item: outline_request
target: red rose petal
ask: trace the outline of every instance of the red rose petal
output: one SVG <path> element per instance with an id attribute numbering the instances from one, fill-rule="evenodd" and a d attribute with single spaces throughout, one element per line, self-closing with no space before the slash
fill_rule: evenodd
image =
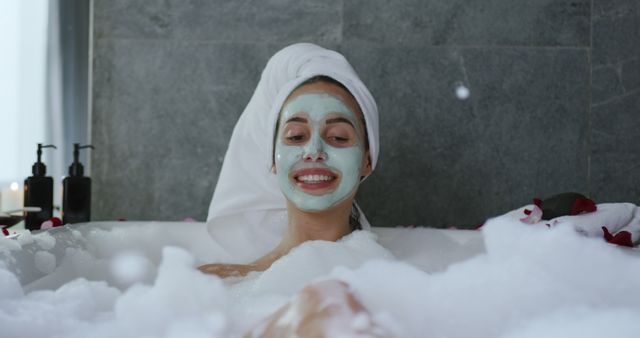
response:
<path id="1" fill-rule="evenodd" d="M 60 218 L 56 217 L 53 217 L 49 219 L 52 222 L 53 226 L 53 227 L 57 227 L 62 225 L 62 220 L 61 222 Z"/>
<path id="2" fill-rule="evenodd" d="M 539 207 L 541 207 L 542 201 L 541 199 L 536 197 L 536 198 L 533 199 L 534 206 L 535 205 Z"/>
<path id="3" fill-rule="evenodd" d="M 618 245 L 623 246 L 629 247 L 633 247 L 632 237 L 630 232 L 626 231 L 620 231 L 613 236 L 606 227 L 602 227 L 604 237 L 607 242 Z"/>
<path id="4" fill-rule="evenodd" d="M 527 209 L 524 209 L 524 214 L 526 215 L 530 215 L 532 211 Z"/>
<path id="5" fill-rule="evenodd" d="M 619 246 L 633 247 L 633 244 L 631 238 L 631 233 L 627 231 L 621 231 L 617 233 L 616 233 L 613 238 L 610 242 L 614 244 L 621 245 Z"/>
<path id="6" fill-rule="evenodd" d="M 597 207 L 594 201 L 590 199 L 586 198 L 582 198 L 578 197 L 575 201 L 571 209 L 570 214 L 571 215 L 577 215 L 583 213 L 595 212 L 597 209 Z"/>
<path id="7" fill-rule="evenodd" d="M 3 235 L 8 236 L 10 235 L 9 231 L 5 228 L 2 228 L 2 231 Z"/>

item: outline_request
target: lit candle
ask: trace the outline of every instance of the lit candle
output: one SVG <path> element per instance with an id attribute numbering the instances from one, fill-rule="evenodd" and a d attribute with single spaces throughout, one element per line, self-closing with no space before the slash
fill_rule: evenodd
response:
<path id="1" fill-rule="evenodd" d="M 3 187 L 0 196 L 1 201 L 0 204 L 0 211 L 4 211 L 9 210 L 18 209 L 23 207 L 23 197 L 24 193 L 20 186 L 17 182 L 13 182 L 7 187 Z"/>
<path id="2" fill-rule="evenodd" d="M 0 211 L 7 211 L 12 210 L 19 209 L 23 208 L 23 200 L 24 192 L 19 183 L 17 182 L 13 182 L 7 186 L 2 186 L 0 194 Z M 11 232 L 24 230 L 24 221 L 22 221 L 10 228 Z M 20 213 L 14 213 L 14 215 L 20 215 Z"/>

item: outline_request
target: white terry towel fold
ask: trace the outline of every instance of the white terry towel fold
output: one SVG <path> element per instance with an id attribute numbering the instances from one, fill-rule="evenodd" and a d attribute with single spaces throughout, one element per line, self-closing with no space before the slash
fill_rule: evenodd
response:
<path id="1" fill-rule="evenodd" d="M 220 244 L 248 242 L 266 251 L 277 245 L 285 231 L 287 223 L 286 212 L 286 201 L 279 188 L 275 174 L 271 172 L 274 137 L 277 119 L 283 103 L 291 92 L 301 83 L 314 76 L 323 75 L 331 77 L 344 85 L 356 99 L 365 117 L 369 143 L 372 168 L 376 166 L 379 146 L 378 137 L 378 113 L 376 104 L 372 96 L 345 58 L 339 53 L 308 43 L 299 43 L 288 46 L 276 53 L 268 62 L 253 95 L 234 129 L 209 209 L 207 224 L 209 232 Z M 237 253 L 238 260 L 252 259 L 242 255 L 242 250 L 224 247 L 233 253 Z M 371 227 L 363 213 L 360 209 L 360 222 L 365 230 Z"/>
<path id="2" fill-rule="evenodd" d="M 621 231 L 628 231 L 631 235 L 632 242 L 637 246 L 640 239 L 640 207 L 630 203 L 603 203 L 597 205 L 597 210 L 593 212 L 570 216 L 563 216 L 548 220 L 542 220 L 532 224 L 533 226 L 549 224 L 551 226 L 572 226 L 579 232 L 591 237 L 603 237 L 603 231 L 602 227 L 606 227 L 611 234 L 615 234 Z M 524 209 L 532 210 L 535 205 L 528 205 L 512 211 L 500 217 L 507 217 L 513 219 L 520 219 L 525 218 Z"/>

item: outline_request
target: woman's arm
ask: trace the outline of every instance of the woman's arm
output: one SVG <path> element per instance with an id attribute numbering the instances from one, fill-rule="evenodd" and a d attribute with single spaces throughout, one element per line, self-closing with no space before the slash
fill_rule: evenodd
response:
<path id="1" fill-rule="evenodd" d="M 270 267 L 272 263 L 287 253 L 288 251 L 278 247 L 276 249 L 253 262 L 248 264 L 225 264 L 221 263 L 207 264 L 197 267 L 200 271 L 206 274 L 213 274 L 222 278 L 233 277 L 242 277 L 253 271 L 263 271 Z"/>
<path id="2" fill-rule="evenodd" d="M 336 280 L 327 280 L 306 286 L 296 297 L 261 324 L 245 335 L 246 338 L 253 337 L 267 338 L 286 337 L 335 337 L 345 333 L 358 337 L 389 337 L 388 333 L 371 320 L 371 315 L 350 291 L 347 284 Z"/>
<path id="3" fill-rule="evenodd" d="M 250 272 L 257 271 L 257 267 L 251 264 L 223 264 L 218 263 L 214 264 L 206 264 L 197 268 L 203 273 L 216 275 L 221 278 L 234 277 L 241 277 L 245 276 Z"/>

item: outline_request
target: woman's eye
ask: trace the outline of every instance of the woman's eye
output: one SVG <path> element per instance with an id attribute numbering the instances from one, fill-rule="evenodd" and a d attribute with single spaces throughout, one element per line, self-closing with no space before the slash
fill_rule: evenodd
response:
<path id="1" fill-rule="evenodd" d="M 356 140 L 356 136 L 355 131 L 350 124 L 344 123 L 331 123 L 326 126 L 323 132 L 323 137 L 327 143 L 336 147 L 348 147 L 354 144 Z"/>
<path id="2" fill-rule="evenodd" d="M 294 143 L 303 141 L 304 139 L 304 135 L 293 135 L 291 136 L 287 136 L 286 139 L 287 141 L 292 142 Z"/>
<path id="3" fill-rule="evenodd" d="M 334 146 L 341 147 L 345 147 L 351 145 L 351 139 L 347 136 L 348 137 L 342 136 L 328 136 L 327 138 L 327 142 L 332 145 Z"/>
<path id="4" fill-rule="evenodd" d="M 349 138 L 348 137 L 336 136 L 328 136 L 329 140 L 338 144 L 348 143 L 349 142 Z"/>

